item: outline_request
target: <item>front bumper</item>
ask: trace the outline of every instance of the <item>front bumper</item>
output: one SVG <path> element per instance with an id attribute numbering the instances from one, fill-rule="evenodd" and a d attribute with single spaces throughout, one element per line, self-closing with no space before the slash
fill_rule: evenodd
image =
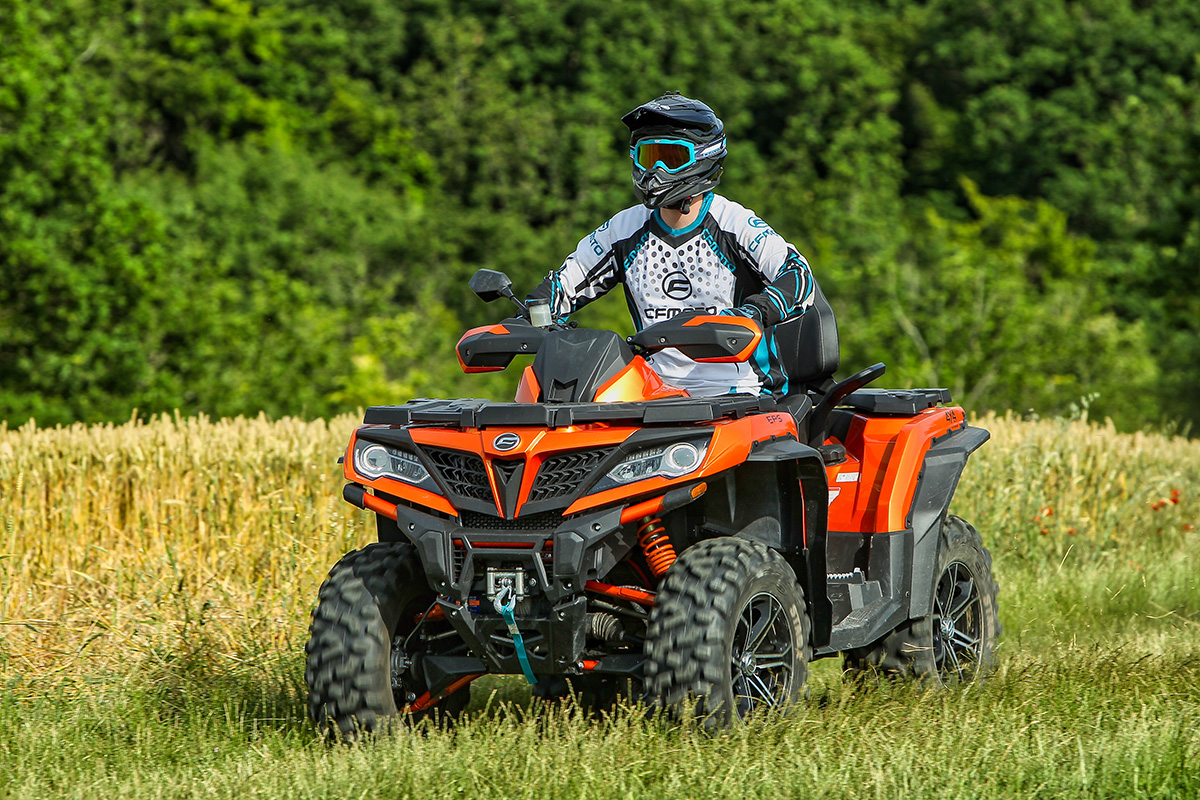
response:
<path id="1" fill-rule="evenodd" d="M 583 654 L 586 635 L 586 599 L 582 593 L 587 580 L 601 580 L 637 543 L 634 533 L 621 525 L 621 508 L 566 518 L 553 530 L 499 530 L 462 527 L 456 519 L 445 519 L 402 504 L 395 507 L 398 530 L 417 548 L 430 588 L 438 594 L 438 605 L 472 652 L 484 662 L 489 672 L 512 674 L 520 671 L 512 639 L 504 623 L 480 588 L 488 566 L 524 569 L 527 577 L 528 599 L 518 607 L 517 623 L 523 636 L 534 673 L 557 674 L 573 670 Z M 520 518 L 505 525 L 520 525 Z"/>

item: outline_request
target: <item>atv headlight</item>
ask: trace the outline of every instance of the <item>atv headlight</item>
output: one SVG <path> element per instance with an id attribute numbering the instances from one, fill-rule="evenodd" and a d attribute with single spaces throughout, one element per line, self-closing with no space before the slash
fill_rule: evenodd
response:
<path id="1" fill-rule="evenodd" d="M 360 474 L 369 478 L 390 477 L 411 484 L 418 485 L 431 480 L 429 472 L 415 454 L 375 443 L 359 440 L 356 444 L 354 456 L 354 468 Z"/>
<path id="2" fill-rule="evenodd" d="M 696 470 L 702 464 L 708 443 L 678 442 L 671 444 L 653 447 L 637 451 L 628 456 L 608 472 L 597 488 L 603 485 L 607 488 L 653 477 L 664 477 L 671 478 L 680 477 Z"/>

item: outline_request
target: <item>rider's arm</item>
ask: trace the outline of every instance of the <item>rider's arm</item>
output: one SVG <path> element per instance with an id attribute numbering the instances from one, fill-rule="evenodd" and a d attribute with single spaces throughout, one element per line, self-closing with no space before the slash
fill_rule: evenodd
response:
<path id="1" fill-rule="evenodd" d="M 551 309 L 556 321 L 564 321 L 568 315 L 603 295 L 620 282 L 620 274 L 613 249 L 612 224 L 612 219 L 580 241 L 576 249 L 557 270 L 552 271 L 529 295 L 529 299 L 546 298 L 551 299 Z"/>
<path id="2" fill-rule="evenodd" d="M 751 212 L 745 212 L 750 216 L 738 227 L 737 238 L 741 251 L 747 256 L 751 266 L 763 279 L 766 284 L 762 292 L 746 297 L 737 308 L 729 309 L 728 313 L 755 318 L 764 328 L 803 313 L 811 305 L 814 283 L 810 267 L 802 255 L 791 245 Z"/>

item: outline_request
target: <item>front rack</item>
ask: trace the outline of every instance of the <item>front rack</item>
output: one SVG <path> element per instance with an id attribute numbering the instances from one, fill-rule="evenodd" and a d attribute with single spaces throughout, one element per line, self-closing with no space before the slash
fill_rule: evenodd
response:
<path id="1" fill-rule="evenodd" d="M 548 404 L 496 402 L 484 399 L 417 399 L 401 405 L 369 407 L 365 413 L 364 423 L 390 425 L 432 424 L 465 428 L 532 426 L 552 428 L 600 422 L 624 422 L 643 425 L 706 422 L 728 417 L 738 419 L 750 414 L 777 410 L 777 404 L 771 396 L 727 395 L 713 398 L 674 398 L 626 403 L 578 403 Z"/>

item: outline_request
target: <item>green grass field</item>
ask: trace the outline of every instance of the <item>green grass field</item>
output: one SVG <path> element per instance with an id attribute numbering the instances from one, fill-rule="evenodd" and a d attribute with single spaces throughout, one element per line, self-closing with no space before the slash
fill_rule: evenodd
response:
<path id="1" fill-rule="evenodd" d="M 324 745 L 305 719 L 302 656 L 309 609 L 323 574 L 343 552 L 372 540 L 366 517 L 342 503 L 334 460 L 354 421 L 166 420 L 117 426 L 0 430 L 0 741 L 0 798 L 490 797 L 818 797 L 823 798 L 1200 797 L 1200 559 L 1200 443 L 1152 435 L 1124 435 L 1087 422 L 1024 422 L 994 417 L 977 421 L 995 434 L 968 467 L 953 510 L 976 524 L 994 555 L 1004 634 L 997 673 L 982 684 L 932 691 L 909 685 L 856 685 L 843 682 L 836 659 L 814 664 L 810 702 L 714 736 L 626 711 L 600 722 L 581 717 L 570 704 L 533 705 L 520 678 L 483 678 L 474 685 L 470 719 L 452 731 L 423 728 L 353 748 Z"/>

